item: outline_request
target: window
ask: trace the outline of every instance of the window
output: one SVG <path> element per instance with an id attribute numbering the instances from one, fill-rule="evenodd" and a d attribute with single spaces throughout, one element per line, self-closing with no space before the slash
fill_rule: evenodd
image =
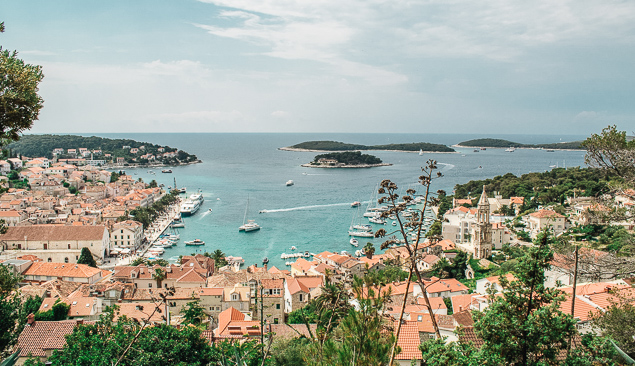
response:
<path id="1" fill-rule="evenodd" d="M 76 256 L 76 262 L 78 260 L 78 256 Z"/>
<path id="2" fill-rule="evenodd" d="M 280 309 L 280 304 L 276 304 L 276 309 Z"/>
<path id="3" fill-rule="evenodd" d="M 65 257 L 64 261 L 65 263 L 69 263 L 69 261 L 68 257 Z"/>
<path id="4" fill-rule="evenodd" d="M 71 244 L 68 244 L 68 249 L 71 249 Z"/>
<path id="5" fill-rule="evenodd" d="M 234 301 L 238 301 L 238 294 L 232 294 L 231 296 L 231 300 Z"/>
<path id="6" fill-rule="evenodd" d="M 303 298 L 303 294 L 299 294 L 299 300 L 300 302 L 304 301 Z"/>
<path id="7" fill-rule="evenodd" d="M 48 262 L 52 262 L 52 258 L 49 257 L 48 260 Z"/>
<path id="8" fill-rule="evenodd" d="M 43 249 L 46 250 L 48 249 L 48 247 L 46 243 L 44 244 L 43 245 Z"/>
<path id="9" fill-rule="evenodd" d="M 148 286 L 148 288 L 152 288 L 152 283 L 149 283 Z"/>
<path id="10" fill-rule="evenodd" d="M 117 235 L 114 235 L 114 239 L 117 239 Z"/>
<path id="11" fill-rule="evenodd" d="M 127 239 L 130 239 L 130 235 L 129 236 L 128 234 Z"/>
<path id="12" fill-rule="evenodd" d="M 278 324 L 279 322 L 278 318 L 274 318 L 274 324 Z"/>
<path id="13" fill-rule="evenodd" d="M 418 315 L 417 320 L 419 322 L 423 321 L 422 320 L 422 315 Z"/>

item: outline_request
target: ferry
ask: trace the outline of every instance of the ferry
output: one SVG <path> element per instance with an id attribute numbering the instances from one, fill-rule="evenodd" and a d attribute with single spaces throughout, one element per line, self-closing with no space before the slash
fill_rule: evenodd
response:
<path id="1" fill-rule="evenodd" d="M 189 199 L 184 202 L 181 206 L 181 210 L 180 211 L 182 215 L 192 215 L 196 213 L 204 201 L 203 195 L 201 194 L 199 189 L 199 192 L 191 195 Z"/>
<path id="2" fill-rule="evenodd" d="M 195 239 L 191 241 L 187 241 L 186 240 L 185 245 L 192 246 L 198 246 L 205 245 L 205 242 L 200 239 Z"/>
<path id="3" fill-rule="evenodd" d="M 170 169 L 165 169 L 160 172 L 164 173 L 172 173 L 172 170 Z"/>
<path id="4" fill-rule="evenodd" d="M 200 207 L 200 201 L 192 201 L 191 199 L 187 199 L 181 206 L 180 213 L 184 216 L 192 215 L 196 213 Z"/>

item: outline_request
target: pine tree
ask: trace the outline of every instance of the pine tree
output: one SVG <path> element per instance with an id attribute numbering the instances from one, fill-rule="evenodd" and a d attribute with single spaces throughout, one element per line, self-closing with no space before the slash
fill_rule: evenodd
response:
<path id="1" fill-rule="evenodd" d="M 84 247 L 81 252 L 80 256 L 77 262 L 79 264 L 84 264 L 97 268 L 97 264 L 95 260 L 94 259 L 92 254 L 88 248 Z"/>

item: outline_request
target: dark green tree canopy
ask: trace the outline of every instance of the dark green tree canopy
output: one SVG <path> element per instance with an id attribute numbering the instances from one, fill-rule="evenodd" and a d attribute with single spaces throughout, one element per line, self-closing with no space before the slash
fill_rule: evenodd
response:
<path id="1" fill-rule="evenodd" d="M 27 64 L 17 56 L 17 52 L 0 48 L 0 140 L 18 140 L 20 133 L 31 128 L 33 121 L 37 120 L 39 112 L 43 105 L 43 100 L 38 94 L 38 85 L 43 78 L 43 74 L 40 66 Z M 0 23 L 0 32 L 4 32 L 4 23 Z"/>
<path id="2" fill-rule="evenodd" d="M 88 248 L 84 247 L 81 252 L 80 256 L 77 262 L 79 264 L 84 264 L 97 268 L 97 264 L 95 260 L 94 259 L 92 254 Z"/>

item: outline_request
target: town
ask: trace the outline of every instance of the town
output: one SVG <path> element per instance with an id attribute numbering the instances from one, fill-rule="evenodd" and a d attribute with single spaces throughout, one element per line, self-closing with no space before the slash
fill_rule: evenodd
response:
<path id="1" fill-rule="evenodd" d="M 19 280 L 18 297 L 33 308 L 16 340 L 17 365 L 33 358 L 43 361 L 65 346 L 64 338 L 80 325 L 96 323 L 115 305 L 114 321 L 123 317 L 148 326 L 191 324 L 193 311 L 202 337 L 211 344 L 238 338 L 260 342 L 310 336 L 318 326 L 307 320 L 306 314 L 333 284 L 346 293 L 352 307 L 359 307 L 370 287 L 357 294 L 355 281 L 379 273 L 384 280 L 372 283 L 389 304 L 380 309 L 381 319 L 401 319 L 400 326 L 392 328 L 399 352 L 395 356 L 396 365 L 422 361 L 421 340 L 440 338 L 447 342 L 480 342 L 474 328 L 473 311 L 481 312 L 516 279 L 514 264 L 546 233 L 555 238 L 578 237 L 579 251 L 555 253 L 544 273 L 544 286 L 564 291 L 557 308 L 564 314 L 572 314 L 581 334 L 597 332 L 593 313 L 608 311 L 616 300 L 629 297 L 635 266 L 616 257 L 614 251 L 591 248 L 580 235 L 580 228 L 614 227 L 631 235 L 635 224 L 629 215 L 613 221 L 600 220 L 594 213 L 609 211 L 609 205 L 628 211 L 635 205 L 635 191 L 628 188 L 611 197 L 609 204 L 588 196 L 566 197 L 562 203 L 527 209 L 526 200 L 534 197 L 511 196 L 506 198 L 481 186 L 479 195 L 431 201 L 428 209 L 437 219 L 422 230 L 429 233 L 416 236 L 417 225 L 402 225 L 411 241 L 395 240 L 379 255 L 370 243 L 356 257 L 348 253 L 322 252 L 306 259 L 301 256 L 286 269 L 254 264 L 242 269 L 240 259 L 220 252 L 182 256 L 176 264 L 147 255 L 151 244 L 161 237 L 178 215 L 179 193 L 148 184 L 123 173 L 109 172 L 91 164 L 72 165 L 70 160 L 52 162 L 45 158 L 2 160 L 3 173 L 18 179 L 3 178 L 4 192 L 0 197 L 0 216 L 6 226 L 0 237 L 0 265 Z M 382 217 L 405 214 L 407 202 L 383 206 Z M 139 209 L 156 210 L 150 222 L 134 221 Z M 426 276 L 411 281 L 413 266 Z M 24 182 L 23 188 L 9 188 L 9 182 Z M 424 225 L 425 205 L 418 226 Z M 406 222 L 417 224 L 417 215 Z"/>

